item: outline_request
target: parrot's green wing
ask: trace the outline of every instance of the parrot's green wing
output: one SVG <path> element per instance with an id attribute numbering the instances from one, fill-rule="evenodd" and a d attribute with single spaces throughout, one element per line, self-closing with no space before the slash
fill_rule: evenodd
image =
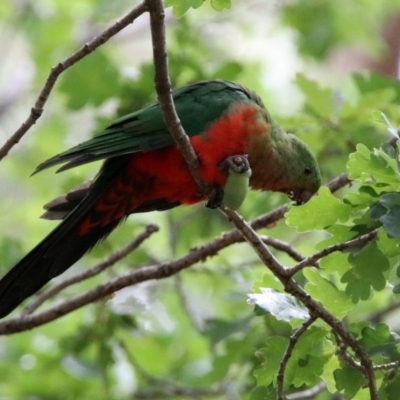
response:
<path id="1" fill-rule="evenodd" d="M 152 105 L 116 120 L 102 132 L 89 140 L 40 164 L 35 171 L 35 173 L 52 166 L 59 164 L 66 164 L 57 171 L 64 170 L 94 161 L 136 152 L 153 150 L 165 147 L 174 143 L 174 140 L 167 129 L 159 103 Z M 175 106 L 185 132 L 190 136 L 198 135 L 204 132 L 208 126 L 224 114 L 236 102 L 254 102 L 264 109 L 262 102 L 256 94 L 234 83 L 220 80 L 200 82 L 189 85 L 177 90 L 173 94 Z"/>

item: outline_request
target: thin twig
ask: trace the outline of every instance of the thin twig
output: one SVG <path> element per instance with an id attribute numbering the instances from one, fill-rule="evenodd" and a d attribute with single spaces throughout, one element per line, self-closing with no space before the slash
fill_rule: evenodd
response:
<path id="1" fill-rule="evenodd" d="M 313 315 L 301 325 L 299 329 L 298 329 L 290 336 L 288 345 L 281 359 L 277 375 L 277 400 L 284 400 L 284 376 L 286 367 L 288 362 L 297 343 L 301 336 L 314 322 L 318 318 L 314 315 Z"/>
<path id="2" fill-rule="evenodd" d="M 154 224 L 150 224 L 134 239 L 125 246 L 112 253 L 104 260 L 95 266 L 83 272 L 63 281 L 40 294 L 22 310 L 21 315 L 31 314 L 34 311 L 47 300 L 65 289 L 65 288 L 99 274 L 108 268 L 114 265 L 115 263 L 124 258 L 141 245 L 146 239 L 159 230 L 158 226 Z"/>
<path id="3" fill-rule="evenodd" d="M 334 252 L 338 251 L 342 251 L 346 249 L 358 246 L 366 243 L 375 239 L 377 235 L 378 229 L 375 229 L 370 232 L 348 241 L 333 245 L 327 247 L 311 256 L 308 257 L 299 262 L 298 264 L 291 268 L 287 270 L 289 275 L 292 276 L 304 268 L 308 266 L 314 266 L 317 261 L 326 256 Z"/>
<path id="4" fill-rule="evenodd" d="M 340 358 L 354 368 L 361 371 L 361 372 L 366 373 L 361 363 L 355 360 L 352 355 L 347 352 L 347 346 L 338 336 L 336 332 L 333 332 L 336 338 L 337 343 L 338 347 L 337 353 Z M 373 371 L 386 370 L 397 369 L 400 365 L 400 360 L 387 363 L 377 364 L 373 365 Z"/>
<path id="5" fill-rule="evenodd" d="M 147 6 L 143 1 L 123 17 L 90 41 L 85 44 L 76 52 L 62 61 L 52 68 L 45 83 L 32 108 L 29 115 L 19 128 L 15 132 L 5 143 L 0 149 L 0 161 L 5 157 L 14 145 L 16 145 L 29 129 L 33 126 L 43 113 L 44 106 L 58 78 L 63 72 L 82 59 L 91 53 L 131 23 L 142 14 L 147 11 Z"/>
<path id="6" fill-rule="evenodd" d="M 337 337 L 337 341 L 338 347 L 337 354 L 340 358 L 341 359 L 354 368 L 364 373 L 365 375 L 365 370 L 361 364 L 361 363 L 357 362 L 347 351 L 347 344 L 342 341 L 336 334 L 336 332 L 334 332 L 336 337 Z"/>
<path id="7" fill-rule="evenodd" d="M 263 235 L 260 235 L 261 240 L 266 244 L 276 249 L 277 250 L 284 252 L 296 261 L 300 262 L 306 259 L 303 255 L 296 251 L 289 243 L 282 241 L 278 239 Z"/>

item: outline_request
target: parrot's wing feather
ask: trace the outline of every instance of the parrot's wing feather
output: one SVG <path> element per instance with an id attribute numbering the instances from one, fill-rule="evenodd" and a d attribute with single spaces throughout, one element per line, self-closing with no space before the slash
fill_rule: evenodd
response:
<path id="1" fill-rule="evenodd" d="M 46 210 L 41 216 L 41 218 L 49 220 L 60 220 L 64 219 L 80 204 L 90 191 L 94 180 L 89 180 L 77 186 L 67 193 L 60 196 L 52 200 L 42 207 Z M 162 211 L 170 209 L 180 205 L 180 202 L 172 202 L 167 199 L 160 198 L 149 200 L 144 202 L 133 210 L 132 213 L 138 213 L 154 211 Z"/>
<path id="2" fill-rule="evenodd" d="M 94 161 L 142 151 L 149 151 L 159 149 L 174 144 L 174 140 L 168 130 L 164 121 L 160 105 L 156 103 L 143 109 L 118 119 L 102 132 L 85 142 L 40 164 L 34 173 L 58 164 L 65 164 L 57 171 L 61 171 Z M 206 131 L 207 127 L 219 118 L 237 102 L 256 102 L 263 108 L 261 101 L 255 94 L 236 84 L 225 81 L 217 80 L 192 84 L 177 90 L 173 94 L 175 106 L 185 132 L 190 136 L 199 135 Z"/>

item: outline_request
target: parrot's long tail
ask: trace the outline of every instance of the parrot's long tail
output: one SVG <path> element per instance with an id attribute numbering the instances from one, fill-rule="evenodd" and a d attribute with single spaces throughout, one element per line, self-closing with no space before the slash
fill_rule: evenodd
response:
<path id="1" fill-rule="evenodd" d="M 92 226 L 82 234 L 81 225 L 92 212 L 94 205 L 121 172 L 127 163 L 127 156 L 116 159 L 106 161 L 96 180 L 90 186 L 90 190 L 86 190 L 85 194 L 76 207 L 62 216 L 63 220 L 52 232 L 19 262 L 0 280 L 0 318 L 6 316 L 27 298 L 36 292 L 52 279 L 67 270 L 99 241 L 104 238 L 120 223 L 121 219 L 116 219 L 104 225 L 100 224 Z"/>
<path id="2" fill-rule="evenodd" d="M 40 243 L 9 271 L 0 281 L 0 318 L 5 317 L 27 298 L 32 295 L 40 289 L 53 278 L 59 275 L 68 269 L 88 251 L 100 240 L 105 237 L 117 226 L 119 221 L 114 221 L 106 226 L 93 229 L 87 234 L 83 235 L 79 234 L 79 228 L 76 223 L 72 226 L 65 226 L 65 220 Z"/>

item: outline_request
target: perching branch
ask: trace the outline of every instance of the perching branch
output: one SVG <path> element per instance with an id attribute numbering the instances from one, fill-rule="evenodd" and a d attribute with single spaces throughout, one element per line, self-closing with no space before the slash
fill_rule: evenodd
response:
<path id="1" fill-rule="evenodd" d="M 90 41 L 82 46 L 79 50 L 60 62 L 55 66 L 51 70 L 44 86 L 31 109 L 30 114 L 17 130 L 5 143 L 0 149 L 0 161 L 6 156 L 13 146 L 17 144 L 20 140 L 42 115 L 44 107 L 55 84 L 59 76 L 66 70 L 91 53 L 130 24 L 143 13 L 147 11 L 147 6 L 143 1 L 123 17 L 101 33 Z"/>
<path id="2" fill-rule="evenodd" d="M 196 154 L 182 126 L 178 115 L 177 114 L 171 92 L 172 92 L 168 69 L 168 60 L 165 37 L 165 14 L 163 4 L 161 0 L 144 0 L 147 6 L 150 14 L 150 21 L 153 49 L 153 55 L 155 70 L 155 76 L 154 81 L 158 99 L 161 107 L 166 125 L 169 131 L 175 140 L 177 146 L 183 156 L 192 175 L 201 193 L 207 196 L 211 194 L 212 189 L 202 180 L 198 170 L 199 164 Z"/>

